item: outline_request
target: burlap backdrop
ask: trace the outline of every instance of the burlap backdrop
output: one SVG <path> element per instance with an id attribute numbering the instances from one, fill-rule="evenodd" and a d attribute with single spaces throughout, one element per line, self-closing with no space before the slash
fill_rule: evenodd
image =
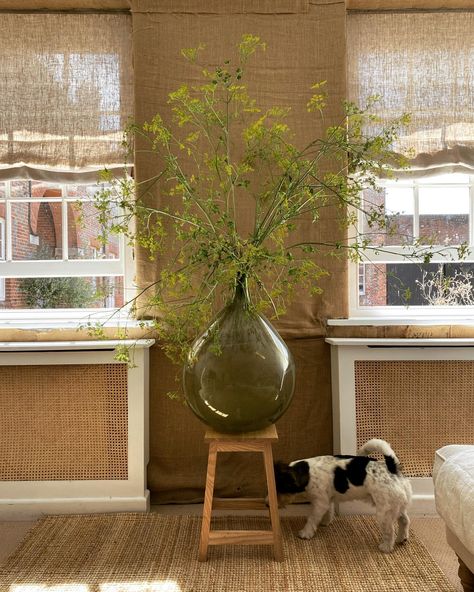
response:
<path id="1" fill-rule="evenodd" d="M 243 33 L 251 33 L 260 36 L 269 46 L 247 70 L 246 78 L 252 92 L 262 106 L 287 105 L 293 109 L 289 123 L 296 136 L 297 143 L 302 146 L 319 133 L 317 118 L 308 115 L 306 108 L 311 86 L 316 81 L 326 80 L 331 98 L 323 120 L 325 126 L 341 122 L 343 116 L 341 102 L 345 96 L 345 2 L 271 0 L 251 0 L 211 2 L 203 0 L 161 1 L 137 0 L 132 2 L 136 115 L 136 121 L 148 120 L 157 112 L 168 113 L 167 94 L 184 82 L 196 82 L 196 70 L 181 59 L 180 50 L 204 43 L 210 48 L 206 54 L 217 63 L 232 55 Z M 288 460 L 332 451 L 330 372 L 329 350 L 324 342 L 325 318 L 346 316 L 346 264 L 330 261 L 331 276 L 324 284 L 324 296 L 318 299 L 302 294 L 284 319 L 275 324 L 292 350 L 297 366 L 297 388 L 291 408 L 278 423 L 280 439 L 274 455 Z M 208 450 L 203 443 L 204 426 L 183 406 L 166 398 L 166 390 L 175 388 L 176 369 L 167 360 L 157 346 L 151 352 L 151 400 L 149 484 L 154 502 L 202 500 Z M 223 455 L 218 466 L 217 492 L 222 495 L 252 495 L 262 491 L 262 471 L 260 459 L 245 455 Z M 145 253 L 137 252 L 137 282 L 143 287 L 156 279 L 158 265 L 148 260 Z M 334 240 L 338 231 L 332 213 L 328 212 L 320 224 L 309 229 L 314 240 Z M 136 159 L 136 174 L 139 182 L 157 173 L 148 156 L 138 153 Z"/>

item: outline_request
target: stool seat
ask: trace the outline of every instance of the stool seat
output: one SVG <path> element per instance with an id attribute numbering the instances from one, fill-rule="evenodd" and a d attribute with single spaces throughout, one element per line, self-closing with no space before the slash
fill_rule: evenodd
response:
<path id="1" fill-rule="evenodd" d="M 272 443 L 279 439 L 275 425 L 271 425 L 262 430 L 238 434 L 221 433 L 209 428 L 205 434 L 205 442 L 209 443 L 209 451 L 199 553 L 199 561 L 206 561 L 208 545 L 233 544 L 273 544 L 275 561 L 283 561 L 283 554 L 279 516 L 273 464 Z M 263 453 L 268 492 L 268 507 L 264 498 L 214 498 L 214 489 L 217 452 L 259 452 Z M 271 530 L 210 530 L 212 509 L 236 509 L 241 510 L 252 509 L 269 510 L 271 524 Z"/>

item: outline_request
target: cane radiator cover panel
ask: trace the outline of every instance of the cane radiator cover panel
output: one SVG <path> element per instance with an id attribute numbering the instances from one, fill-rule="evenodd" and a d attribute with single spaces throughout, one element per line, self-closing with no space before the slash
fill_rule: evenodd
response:
<path id="1" fill-rule="evenodd" d="M 83 480 L 127 480 L 127 442 L 128 436 L 127 413 L 127 364 L 79 364 L 75 365 L 0 366 L 0 481 Z"/>
<path id="2" fill-rule="evenodd" d="M 385 439 L 391 444 L 401 462 L 404 473 L 411 477 L 427 477 L 431 475 L 435 451 L 446 444 L 468 444 L 473 442 L 474 410 L 474 361 L 355 361 L 355 381 L 357 446 L 374 437 Z"/>

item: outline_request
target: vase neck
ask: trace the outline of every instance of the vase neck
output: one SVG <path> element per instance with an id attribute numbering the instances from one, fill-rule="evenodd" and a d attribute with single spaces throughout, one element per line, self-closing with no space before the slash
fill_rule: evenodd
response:
<path id="1" fill-rule="evenodd" d="M 237 274 L 236 278 L 234 291 L 233 302 L 244 302 L 248 306 L 250 303 L 250 299 L 248 289 L 247 276 L 243 274 Z"/>

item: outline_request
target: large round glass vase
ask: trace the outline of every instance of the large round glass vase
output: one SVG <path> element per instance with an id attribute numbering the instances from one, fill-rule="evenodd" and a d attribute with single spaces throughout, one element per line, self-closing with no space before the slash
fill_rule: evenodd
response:
<path id="1" fill-rule="evenodd" d="M 282 339 L 266 318 L 251 310 L 245 278 L 239 278 L 232 302 L 222 310 L 206 332 L 194 342 L 185 364 L 183 376 L 185 397 L 190 408 L 202 421 L 220 432 L 235 433 L 259 430 L 275 422 L 287 409 L 293 396 L 295 379 L 295 368 L 292 356 Z"/>

